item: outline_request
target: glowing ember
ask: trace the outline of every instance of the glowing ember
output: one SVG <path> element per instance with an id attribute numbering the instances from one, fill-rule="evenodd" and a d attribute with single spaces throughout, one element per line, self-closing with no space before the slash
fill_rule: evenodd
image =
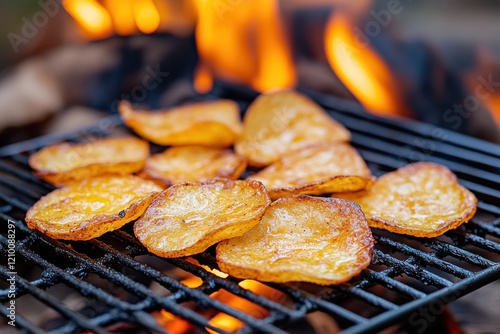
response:
<path id="1" fill-rule="evenodd" d="M 253 303 L 248 300 L 232 294 L 224 290 L 221 290 L 211 295 L 211 297 L 220 301 L 257 319 L 264 319 L 269 313 L 269 311 L 261 306 Z M 283 300 L 286 295 L 263 284 L 253 280 L 245 280 L 239 283 L 240 286 L 246 289 L 264 297 L 278 302 Z M 245 323 L 227 314 L 220 312 L 208 322 L 215 327 L 228 332 L 234 332 L 244 327 Z M 208 328 L 206 329 L 212 333 L 218 333 Z"/>
<path id="2" fill-rule="evenodd" d="M 187 278 L 180 281 L 182 284 L 190 288 L 196 288 L 202 285 L 203 282 L 201 278 L 195 276 L 191 276 Z"/>
<path id="3" fill-rule="evenodd" d="M 213 77 L 209 69 L 204 65 L 203 64 L 199 64 L 195 70 L 194 85 L 195 90 L 200 93 L 205 93 L 209 92 L 213 85 Z"/>
<path id="4" fill-rule="evenodd" d="M 175 334 L 180 334 L 188 332 L 188 330 L 192 328 L 192 325 L 188 321 L 184 320 L 165 310 L 160 310 L 161 317 L 157 318 L 159 323 L 170 333 Z"/>
<path id="5" fill-rule="evenodd" d="M 493 94 L 482 102 L 487 106 L 493 117 L 498 125 L 499 127 L 500 125 L 500 95 L 498 92 L 497 94 Z"/>

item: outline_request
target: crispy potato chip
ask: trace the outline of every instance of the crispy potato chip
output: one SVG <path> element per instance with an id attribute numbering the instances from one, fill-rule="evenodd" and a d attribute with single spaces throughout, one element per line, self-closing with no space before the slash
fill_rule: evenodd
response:
<path id="1" fill-rule="evenodd" d="M 369 190 L 356 193 L 344 194 L 334 194 L 333 196 L 342 198 L 359 203 L 367 217 L 370 226 L 387 230 L 392 232 L 411 235 L 419 237 L 435 237 L 457 227 L 472 218 L 477 208 L 477 200 L 473 193 L 458 184 L 456 176 L 447 168 L 438 164 L 421 162 L 408 165 L 393 172 L 388 173 L 378 179 Z"/>
<path id="2" fill-rule="evenodd" d="M 186 256 L 199 253 L 221 240 L 242 235 L 257 224 L 269 204 L 270 200 L 264 187 L 261 183 L 256 181 L 230 180 L 221 179 L 203 183 L 178 183 L 162 192 L 153 202 L 144 215 L 135 223 L 134 230 L 136 236 L 143 245 L 151 252 L 159 256 L 170 258 Z"/>
<path id="3" fill-rule="evenodd" d="M 149 153 L 149 143 L 137 138 L 131 137 L 120 137 L 116 138 L 108 138 L 86 143 L 79 144 L 61 143 L 49 146 L 42 149 L 30 157 L 29 162 L 30 166 L 34 169 L 37 176 L 56 186 L 67 185 L 72 184 L 91 177 L 112 174 L 124 175 L 136 172 L 143 168 Z"/>
<path id="4" fill-rule="evenodd" d="M 28 210 L 26 217 L 26 221 L 29 228 L 36 229 L 53 238 L 69 240 L 86 240 L 98 237 L 107 232 L 118 229 L 127 223 L 140 217 L 153 199 L 162 189 L 153 183 L 131 175 L 125 176 L 105 176 L 81 181 L 80 183 L 57 189 L 43 197 Z"/>
<path id="5" fill-rule="evenodd" d="M 336 143 L 322 143 L 294 152 L 248 178 L 262 182 L 266 187 L 270 197 L 274 199 L 292 194 L 312 194 L 316 195 L 335 192 L 349 192 L 364 189 L 373 183 L 373 176 L 364 161 L 355 149 L 348 144 Z"/>
<path id="6" fill-rule="evenodd" d="M 271 204 L 257 226 L 242 236 L 220 242 L 217 248 L 217 263 L 222 271 L 235 277 L 273 282 L 304 281 L 325 285 L 343 283 L 357 275 L 370 264 L 372 250 L 374 246 L 374 240 L 364 215 L 358 205 L 344 200 L 314 197 L 303 195 L 295 195 L 279 199 Z"/>
<path id="7" fill-rule="evenodd" d="M 238 105 L 234 101 L 226 100 L 217 100 L 190 104 L 156 112 L 140 110 L 134 110 L 129 102 L 121 101 L 118 106 L 121 117 L 126 124 L 142 137 L 161 145 L 199 145 L 215 147 L 230 147 L 241 133 L 242 129 Z"/>
<path id="8" fill-rule="evenodd" d="M 184 146 L 180 147 L 171 147 L 162 153 L 154 155 L 148 159 L 144 168 L 144 172 L 153 179 L 161 180 L 168 186 L 180 182 L 199 182 L 217 178 L 237 179 L 244 171 L 246 167 L 246 158 L 240 155 L 236 154 L 230 149 L 205 147 L 201 146 Z"/>
<path id="9" fill-rule="evenodd" d="M 243 133 L 235 145 L 236 152 L 246 156 L 249 160 L 249 165 L 260 167 L 267 166 L 293 151 L 321 142 L 347 142 L 351 139 L 349 131 L 333 119 L 317 104 L 305 96 L 293 91 L 281 91 L 260 96 L 252 103 L 245 114 L 244 121 Z"/>

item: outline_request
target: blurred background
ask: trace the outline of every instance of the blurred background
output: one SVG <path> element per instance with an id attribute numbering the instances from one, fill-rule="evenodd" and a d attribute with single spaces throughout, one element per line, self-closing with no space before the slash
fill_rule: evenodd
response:
<path id="1" fill-rule="evenodd" d="M 54 132 L 67 131 L 90 124 L 106 114 L 116 111 L 116 101 L 124 98 L 154 108 L 170 106 L 197 94 L 207 93 L 219 82 L 263 92 L 278 88 L 293 88 L 331 95 L 363 105 L 368 111 L 385 116 L 412 118 L 490 141 L 499 142 L 500 106 L 500 4 L 494 0 L 466 1 L 449 0 L 431 1 L 392 0 L 387 1 L 303 0 L 280 1 L 260 0 L 24 0 L 12 1 L 0 0 L 0 138 L 3 145 Z"/>

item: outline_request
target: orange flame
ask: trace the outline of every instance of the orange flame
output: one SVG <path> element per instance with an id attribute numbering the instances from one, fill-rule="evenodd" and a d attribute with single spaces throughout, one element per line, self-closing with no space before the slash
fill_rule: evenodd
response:
<path id="1" fill-rule="evenodd" d="M 161 317 L 159 320 L 161 325 L 170 333 L 175 334 L 179 334 L 186 333 L 193 326 L 189 322 L 163 309 L 160 311 Z"/>
<path id="2" fill-rule="evenodd" d="M 102 4 L 95 0 L 64 0 L 64 7 L 68 13 L 72 16 L 81 28 L 86 36 L 91 39 L 98 39 L 111 36 L 115 32 L 120 35 L 130 35 L 138 32 L 149 34 L 157 31 L 160 26 L 161 22 L 160 12 L 153 0 L 103 0 Z"/>
<path id="3" fill-rule="evenodd" d="M 113 21 L 113 25 L 115 30 L 117 34 L 122 35 L 129 35 L 134 34 L 137 30 L 134 19 L 134 14 L 133 9 L 132 2 L 127 0 L 105 0 L 104 4 L 108 9 L 111 15 Z"/>
<path id="4" fill-rule="evenodd" d="M 195 0 L 198 11 L 198 20 L 196 28 L 196 40 L 199 53 L 202 60 L 212 74 L 226 80 L 249 85 L 260 91 L 266 91 L 276 88 L 288 88 L 293 86 L 295 82 L 295 71 L 279 13 L 278 0 L 243 0 L 236 2 L 223 2 L 219 0 Z M 197 72 L 198 76 L 207 74 Z"/>
<path id="5" fill-rule="evenodd" d="M 332 68 L 346 86 L 365 108 L 373 112 L 383 115 L 396 115 L 407 116 L 407 111 L 399 94 L 397 94 L 397 85 L 388 67 L 380 57 L 367 45 L 361 45 L 356 41 L 356 37 L 352 30 L 348 19 L 342 14 L 337 12 L 332 15 L 327 25 L 325 33 L 325 51 L 329 62 Z"/>
<path id="6" fill-rule="evenodd" d="M 486 105 L 486 106 L 495 120 L 496 124 L 500 127 L 500 93 L 495 93 L 497 94 L 493 94 L 489 97 L 482 102 Z"/>
<path id="7" fill-rule="evenodd" d="M 133 3 L 134 7 L 134 11 L 135 21 L 138 28 L 142 33 L 148 34 L 152 33 L 156 31 L 160 23 L 160 16 L 154 3 L 150 0 L 135 0 Z"/>
<path id="8" fill-rule="evenodd" d="M 207 67 L 207 66 L 202 63 L 200 63 L 195 70 L 194 82 L 193 84 L 196 91 L 200 93 L 208 93 L 212 87 L 213 85 L 213 77 L 210 71 Z"/>
<path id="9" fill-rule="evenodd" d="M 224 290 L 220 290 L 212 295 L 212 297 L 230 306 L 235 309 L 242 311 L 251 316 L 258 319 L 263 319 L 269 314 L 268 310 L 245 299 L 232 294 Z M 209 323 L 215 327 L 228 332 L 234 332 L 244 327 L 245 323 L 225 313 L 220 312 L 212 318 L 210 319 Z M 253 280 L 245 280 L 239 283 L 239 285 L 244 288 L 272 300 L 277 301 L 283 298 L 284 294 L 263 284 Z M 217 333 L 217 332 L 207 328 L 210 333 Z"/>
<path id="10" fill-rule="evenodd" d="M 95 0 L 64 0 L 63 5 L 66 10 L 75 20 L 89 38 L 104 38 L 110 36 L 113 31 L 111 18 L 108 12 L 100 3 Z"/>

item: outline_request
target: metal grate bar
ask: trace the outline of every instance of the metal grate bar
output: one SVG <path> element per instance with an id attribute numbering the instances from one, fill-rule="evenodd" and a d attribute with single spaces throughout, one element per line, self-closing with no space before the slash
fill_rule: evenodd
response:
<path id="1" fill-rule="evenodd" d="M 468 234 L 464 236 L 465 241 L 470 242 L 470 243 L 480 247 L 486 250 L 500 254 L 500 244 L 495 243 L 491 241 L 485 239 L 477 235 Z"/>
<path id="2" fill-rule="evenodd" d="M 473 219 L 467 224 L 480 228 L 489 234 L 500 238 L 500 228 L 498 228 L 494 226 L 489 223 L 487 223 L 480 221 L 475 220 L 477 219 Z"/>
<path id="3" fill-rule="evenodd" d="M 185 270 L 203 279 L 210 279 L 210 284 L 215 286 L 218 288 L 223 288 L 228 291 L 243 297 L 269 309 L 281 312 L 292 318 L 298 318 L 305 315 L 306 310 L 291 310 L 285 307 L 280 304 L 256 294 L 239 286 L 228 279 L 223 279 L 207 271 L 202 268 L 183 260 L 173 259 L 168 259 L 169 262 L 184 270 Z M 117 235 L 128 244 L 137 249 L 140 249 L 140 253 L 146 252 L 143 246 L 139 244 L 137 240 L 128 234 L 118 231 Z M 116 250 L 97 240 L 93 240 L 91 241 L 97 244 L 108 253 L 118 256 L 121 256 Z M 179 289 L 184 290 L 185 286 L 181 284 L 172 279 L 171 284 L 174 284 L 174 289 Z M 132 261 L 127 257 L 125 262 L 122 263 L 128 266 L 136 265 L 136 261 Z M 210 267 L 214 268 L 218 268 L 214 261 L 210 261 Z"/>
<path id="4" fill-rule="evenodd" d="M 319 310 L 325 311 L 331 314 L 334 314 L 338 316 L 355 324 L 367 323 L 368 319 L 356 314 L 337 305 L 318 298 L 316 298 L 311 301 L 318 307 Z"/>
<path id="5" fill-rule="evenodd" d="M 291 317 L 299 317 L 304 315 L 304 312 L 295 312 L 278 303 L 260 296 L 233 283 L 229 280 L 220 278 L 217 276 L 201 268 L 186 261 L 173 259 L 169 259 L 167 260 L 180 268 L 189 272 L 200 278 L 205 279 L 210 278 L 210 282 L 219 288 L 223 288 L 230 292 L 238 295 L 267 308 L 284 313 Z M 101 242 L 96 240 L 93 241 L 103 249 L 117 257 L 121 263 L 146 274 L 148 273 L 143 271 L 146 267 L 138 266 L 136 262 L 128 257 L 124 257 L 115 250 Z M 169 285 L 178 290 L 189 293 L 190 289 L 175 280 L 169 280 Z M 160 273 L 156 270 L 154 279 L 162 277 Z M 148 270 L 153 268 L 148 267 Z"/>
<path id="6" fill-rule="evenodd" d="M 489 204 L 479 200 L 477 205 L 479 209 L 494 214 L 500 215 L 500 207 Z"/>
<path id="7" fill-rule="evenodd" d="M 0 183 L 9 187 L 16 191 L 20 192 L 35 199 L 41 198 L 42 194 L 41 192 L 38 192 L 26 187 L 18 182 L 13 181 L 5 178 L 1 178 L 3 179 L 0 179 Z"/>
<path id="8" fill-rule="evenodd" d="M 21 315 L 17 314 L 16 315 L 16 326 L 20 326 L 19 327 L 24 329 L 30 333 L 35 334 L 46 334 L 46 332 L 40 329 L 33 325 Z M 0 307 L 0 314 L 4 316 L 6 319 L 10 319 L 8 317 L 9 314 L 6 307 Z"/>
<path id="9" fill-rule="evenodd" d="M 384 155 L 376 153 L 359 148 L 358 150 L 361 154 L 366 160 L 374 162 L 380 165 L 389 167 L 391 169 L 396 169 L 400 167 L 406 163 L 406 162 Z M 462 178 L 458 178 L 461 184 L 468 188 L 472 191 L 477 194 L 489 196 L 492 202 L 493 201 L 500 197 L 500 191 L 476 183 L 470 182 Z"/>
<path id="10" fill-rule="evenodd" d="M 51 190 L 55 188 L 51 185 L 41 180 L 28 171 L 23 168 L 16 168 L 0 160 L 0 170 L 5 172 L 11 175 L 16 176 L 22 179 L 23 180 L 28 181 L 31 185 L 34 183 L 38 185 L 42 186 L 47 189 L 45 190 Z"/>
<path id="11" fill-rule="evenodd" d="M 87 263 L 93 272 L 102 275 L 120 286 L 128 288 L 132 287 L 133 289 L 144 297 L 149 297 L 168 311 L 174 314 L 205 327 L 208 327 L 215 330 L 216 328 L 212 326 L 201 316 L 195 312 L 178 306 L 175 302 L 165 298 L 160 298 L 154 294 L 144 286 L 131 280 L 124 276 L 91 260 L 87 258 Z M 54 266 L 41 258 L 36 254 L 27 249 L 20 249 L 19 252 L 28 256 L 35 261 L 39 265 L 43 267 L 49 268 L 62 280 L 70 286 L 79 290 L 84 295 L 93 297 L 124 311 L 136 311 L 141 306 L 137 304 L 132 305 L 122 301 L 110 295 L 103 290 L 88 283 L 80 280 L 68 274 L 63 270 Z M 72 255 L 70 251 L 67 251 L 67 255 L 71 255 L 71 257 L 78 258 L 77 253 Z M 78 254 L 84 259 L 86 258 L 83 254 Z"/>
<path id="12" fill-rule="evenodd" d="M 450 244 L 434 241 L 421 241 L 424 245 L 432 248 L 444 254 L 453 256 L 460 260 L 479 266 L 483 268 L 487 268 L 495 265 L 496 263 L 481 256 L 468 251 Z"/>
<path id="13" fill-rule="evenodd" d="M 440 288 L 452 286 L 451 282 L 441 277 L 422 268 L 422 267 L 412 263 L 415 259 L 411 257 L 404 261 L 399 260 L 389 255 L 384 253 L 377 249 L 374 249 L 374 258 L 373 262 L 377 264 L 384 264 L 390 266 L 394 266 L 400 268 L 403 272 L 409 276 L 417 279 L 426 284 L 430 284 Z"/>
<path id="14" fill-rule="evenodd" d="M 410 133 L 415 135 L 419 138 L 432 138 L 440 143 L 448 143 L 453 149 L 458 148 L 467 148 L 467 154 L 457 154 L 458 157 L 465 157 L 478 152 L 490 157 L 500 158 L 500 152 L 498 145 L 448 130 L 442 129 L 432 125 L 406 119 L 402 120 L 398 119 L 385 118 L 374 115 L 367 112 L 357 103 L 349 101 L 345 101 L 331 96 L 324 95 L 311 91 L 307 91 L 307 94 L 311 96 L 337 118 L 340 115 L 362 120 L 368 120 L 368 129 L 370 129 L 372 124 L 379 124 L 384 126 L 384 129 L 397 129 L 405 133 Z M 441 135 L 438 141 L 434 135 L 435 130 L 439 130 Z M 472 158 L 469 160 L 473 161 L 476 159 Z M 497 167 L 499 165 L 492 165 Z"/>
<path id="15" fill-rule="evenodd" d="M 32 295 L 61 314 L 75 323 L 80 326 L 85 327 L 99 334 L 106 334 L 106 331 L 99 327 L 90 324 L 87 320 L 76 313 L 71 311 L 62 303 L 56 299 L 45 293 L 41 290 L 35 287 L 31 287 L 28 281 L 21 277 L 16 274 L 10 276 L 15 276 L 16 287 L 18 284 L 21 289 L 25 289 L 29 288 Z M 0 266 L 0 276 L 5 279 L 10 277 L 4 273 L 8 272 L 7 268 L 3 266 Z"/>
<path id="16" fill-rule="evenodd" d="M 349 287 L 348 289 L 344 289 L 354 296 L 355 296 L 373 306 L 387 310 L 396 310 L 399 306 L 393 303 L 375 295 L 357 287 Z"/>
<path id="17" fill-rule="evenodd" d="M 465 174 L 476 180 L 500 182 L 500 175 L 482 170 L 442 158 L 431 155 L 424 155 L 424 159 L 445 165 L 457 173 Z M 388 152 L 397 155 L 406 160 L 416 161 L 420 159 L 411 158 L 412 151 L 407 147 L 402 147 L 398 145 L 392 144 L 382 140 L 378 140 L 371 137 L 358 134 L 355 134 L 352 141 L 364 146 L 366 142 L 371 142 L 369 147 L 372 149 L 385 154 Z"/>
<path id="18" fill-rule="evenodd" d="M 417 250 L 404 244 L 394 241 L 391 239 L 377 235 L 374 235 L 375 239 L 382 244 L 387 245 L 400 252 L 406 255 L 412 256 L 415 258 L 417 258 L 423 262 L 433 266 L 443 271 L 453 275 L 462 278 L 469 277 L 474 274 L 471 271 L 464 269 L 435 257 L 432 253 L 426 253 L 422 251 Z"/>
<path id="19" fill-rule="evenodd" d="M 8 196 L 0 192 L 0 200 L 2 200 L 7 203 L 24 211 L 28 211 L 31 206 L 13 197 Z"/>
<path id="20" fill-rule="evenodd" d="M 379 272 L 370 269 L 366 269 L 364 275 L 369 276 L 369 279 L 379 283 L 386 287 L 397 291 L 401 293 L 414 299 L 418 299 L 427 296 L 427 294 L 413 288 L 394 279 Z"/>
<path id="21" fill-rule="evenodd" d="M 88 139 L 102 138 L 110 135 L 109 130 L 123 123 L 118 115 L 113 115 L 102 119 L 99 123 L 101 127 L 94 125 L 87 128 L 83 129 L 78 132 L 73 131 L 65 133 L 49 135 L 16 143 L 0 148 L 0 157 L 14 156 L 22 152 L 27 152 L 45 146 L 64 141 L 69 141 L 79 139 L 77 138 L 90 140 Z"/>
<path id="22" fill-rule="evenodd" d="M 413 135 L 404 130 L 387 129 L 386 127 L 377 125 L 370 121 L 366 121 L 350 116 L 335 114 L 334 117 L 357 133 L 356 136 L 360 139 L 365 139 L 369 138 L 376 141 L 377 145 L 388 148 L 395 145 L 388 143 L 387 138 L 405 145 L 410 145 L 420 149 L 424 152 L 432 151 L 439 154 L 449 157 L 457 158 L 461 160 L 472 160 L 487 166 L 498 168 L 498 159 L 485 154 L 478 153 L 456 147 L 456 145 L 450 145 L 441 143 L 437 144 L 438 139 L 434 138 L 425 140 L 418 136 Z M 474 169 L 482 175 L 485 171 Z M 374 137 L 380 138 L 380 140 L 372 138 Z M 462 158 L 466 155 L 467 159 Z M 392 151 L 384 151 L 385 152 L 394 152 Z M 431 139 L 433 142 L 429 143 Z"/>

